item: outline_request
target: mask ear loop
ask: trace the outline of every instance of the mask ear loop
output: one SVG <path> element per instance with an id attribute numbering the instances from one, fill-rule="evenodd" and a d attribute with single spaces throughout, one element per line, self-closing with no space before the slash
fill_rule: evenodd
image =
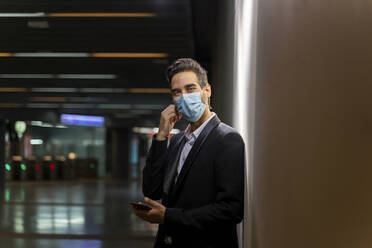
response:
<path id="1" fill-rule="evenodd" d="M 207 99 L 208 103 L 209 110 L 213 110 L 213 109 L 210 102 L 210 97 L 207 98 L 208 100 Z M 204 90 L 206 86 L 205 85 L 204 88 L 201 89 Z"/>

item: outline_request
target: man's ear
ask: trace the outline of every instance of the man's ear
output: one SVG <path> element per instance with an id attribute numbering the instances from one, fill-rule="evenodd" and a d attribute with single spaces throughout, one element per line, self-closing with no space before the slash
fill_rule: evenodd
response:
<path id="1" fill-rule="evenodd" d="M 205 87 L 205 90 L 207 94 L 207 97 L 210 98 L 211 96 L 211 86 L 208 82 Z"/>

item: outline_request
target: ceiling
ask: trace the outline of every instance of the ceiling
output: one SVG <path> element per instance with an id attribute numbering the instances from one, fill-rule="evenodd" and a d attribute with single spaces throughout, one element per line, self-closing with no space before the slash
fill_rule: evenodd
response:
<path id="1" fill-rule="evenodd" d="M 96 115 L 104 115 L 111 126 L 154 125 L 158 120 L 160 111 L 171 102 L 164 74 L 165 67 L 173 60 L 180 57 L 192 57 L 198 59 L 205 67 L 209 67 L 211 55 L 210 48 L 212 39 L 215 1 L 169 0 L 82 0 L 69 1 L 64 0 L 1 0 L 0 8 L 0 118 L 12 119 L 37 120 L 57 122 L 61 113 L 70 113 Z"/>

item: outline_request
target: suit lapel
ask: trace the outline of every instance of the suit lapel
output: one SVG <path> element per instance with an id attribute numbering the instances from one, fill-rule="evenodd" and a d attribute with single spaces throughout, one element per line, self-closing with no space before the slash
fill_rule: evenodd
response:
<path id="1" fill-rule="evenodd" d="M 175 186 L 172 191 L 172 194 L 176 194 L 177 190 L 181 187 L 186 176 L 193 164 L 203 144 L 210 133 L 220 122 L 219 118 L 215 115 L 208 123 L 200 134 L 196 140 L 183 165 L 180 173 L 177 179 Z"/>
<path id="2" fill-rule="evenodd" d="M 179 139 L 178 139 L 170 152 L 169 165 L 164 178 L 163 188 L 163 192 L 167 195 L 169 194 L 169 191 L 175 176 L 180 155 L 183 147 L 185 143 L 185 138 L 183 134 L 181 134 Z"/>

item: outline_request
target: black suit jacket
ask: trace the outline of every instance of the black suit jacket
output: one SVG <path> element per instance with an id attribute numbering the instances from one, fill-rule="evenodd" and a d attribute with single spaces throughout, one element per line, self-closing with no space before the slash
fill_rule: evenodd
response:
<path id="1" fill-rule="evenodd" d="M 172 237 L 173 247 L 182 247 L 195 248 L 214 247 L 233 248 L 238 247 L 236 225 L 243 219 L 244 199 L 244 143 L 239 133 L 229 126 L 223 123 L 215 116 L 210 120 L 196 140 L 189 154 L 175 183 L 176 170 L 179 160 L 179 156 L 185 142 L 184 133 L 182 132 L 172 137 L 167 148 L 167 141 L 158 141 L 154 139 L 148 156 L 146 165 L 143 171 L 143 192 L 145 196 L 157 200 L 161 199 L 166 208 L 164 224 L 160 224 L 154 248 L 164 247 L 164 239 L 167 235 Z"/>

